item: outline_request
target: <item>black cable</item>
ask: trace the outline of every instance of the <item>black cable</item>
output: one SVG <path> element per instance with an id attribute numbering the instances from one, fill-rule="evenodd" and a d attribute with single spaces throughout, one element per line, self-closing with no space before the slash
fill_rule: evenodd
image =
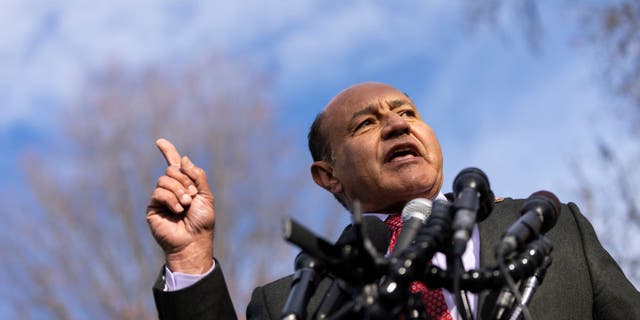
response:
<path id="1" fill-rule="evenodd" d="M 533 320 L 526 305 L 524 305 L 522 297 L 513 279 L 508 271 L 506 266 L 504 262 L 504 258 L 501 254 L 497 259 L 500 270 L 509 289 L 513 294 L 515 298 L 517 305 L 521 306 L 523 315 L 526 320 Z"/>
<path id="2" fill-rule="evenodd" d="M 453 292 L 455 296 L 456 305 L 459 313 L 463 320 L 473 320 L 473 318 L 469 308 L 468 301 L 463 300 L 463 293 L 460 289 L 460 280 L 463 267 L 462 266 L 462 262 L 460 257 L 455 257 L 452 262 L 453 266 L 453 277 L 452 282 L 453 288 Z M 466 299 L 466 294 L 464 298 Z"/>

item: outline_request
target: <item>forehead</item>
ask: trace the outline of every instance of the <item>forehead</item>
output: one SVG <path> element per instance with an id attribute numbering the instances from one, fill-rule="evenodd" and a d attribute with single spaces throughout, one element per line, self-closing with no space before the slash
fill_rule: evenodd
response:
<path id="1" fill-rule="evenodd" d="M 408 103 L 412 103 L 407 95 L 395 88 L 384 84 L 374 83 L 367 83 L 354 86 L 345 90 L 336 96 L 327 106 L 324 111 L 327 121 L 327 125 L 332 126 L 349 120 L 355 114 L 364 109 L 374 107 L 379 107 L 396 104 L 401 102 Z"/>

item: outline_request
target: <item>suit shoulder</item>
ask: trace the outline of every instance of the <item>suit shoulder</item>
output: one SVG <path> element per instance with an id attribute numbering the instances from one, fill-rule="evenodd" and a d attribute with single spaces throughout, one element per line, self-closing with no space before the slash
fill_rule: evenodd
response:
<path id="1" fill-rule="evenodd" d="M 252 294 L 251 300 L 247 308 L 247 319 L 278 319 L 283 308 L 291 286 L 293 275 L 289 275 L 255 288 Z"/>
<path id="2" fill-rule="evenodd" d="M 284 288 L 288 291 L 291 285 L 293 279 L 293 275 L 291 274 L 270 282 L 262 286 L 262 289 L 268 291 L 277 290 L 281 290 L 279 289 Z"/>

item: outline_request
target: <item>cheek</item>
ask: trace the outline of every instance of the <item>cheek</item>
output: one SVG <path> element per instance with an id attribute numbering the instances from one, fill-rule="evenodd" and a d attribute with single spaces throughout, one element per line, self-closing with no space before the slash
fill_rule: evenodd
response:
<path id="1" fill-rule="evenodd" d="M 434 135 L 434 141 L 432 145 L 432 150 L 431 155 L 433 163 L 437 165 L 438 167 L 442 167 L 443 159 L 442 153 L 440 145 L 438 141 Z"/>
<path id="2" fill-rule="evenodd" d="M 370 174 L 371 167 L 370 165 L 371 161 L 371 157 L 364 153 L 364 150 L 353 150 L 352 153 L 347 156 L 349 160 L 348 161 L 348 166 L 346 169 L 351 171 L 353 175 L 361 176 L 365 176 Z"/>
<path id="3" fill-rule="evenodd" d="M 344 155 L 348 157 L 352 160 L 360 163 L 375 159 L 376 155 L 376 150 L 375 143 L 368 139 L 364 137 L 358 137 L 358 139 L 354 139 L 345 145 L 344 151 Z"/>
<path id="4" fill-rule="evenodd" d="M 363 160 L 362 150 L 358 150 L 357 146 L 351 145 L 344 145 L 335 155 L 335 159 L 339 167 L 343 173 L 348 174 L 354 174 L 355 170 L 361 167 Z"/>
<path id="5" fill-rule="evenodd" d="M 345 159 L 343 169 L 348 171 L 346 173 L 351 176 L 358 176 L 359 179 L 373 175 L 376 168 L 375 163 L 377 162 L 377 158 L 374 146 L 370 145 L 365 142 L 360 143 L 354 143 L 343 149 L 343 159 Z"/>
<path id="6" fill-rule="evenodd" d="M 427 131 L 424 137 L 421 139 L 426 150 L 427 156 L 429 162 L 435 164 L 440 164 L 441 166 L 442 160 L 442 153 L 440 145 L 436 136 L 432 131 Z"/>

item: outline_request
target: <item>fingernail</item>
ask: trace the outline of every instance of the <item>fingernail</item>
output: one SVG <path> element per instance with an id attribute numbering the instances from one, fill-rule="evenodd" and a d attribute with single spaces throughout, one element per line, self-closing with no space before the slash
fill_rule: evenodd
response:
<path id="1" fill-rule="evenodd" d="M 176 204 L 175 207 L 175 211 L 179 213 L 183 211 L 183 207 L 179 204 Z"/>
<path id="2" fill-rule="evenodd" d="M 181 197 L 181 199 L 184 204 L 188 204 L 190 202 L 191 198 L 188 194 L 184 193 Z"/>
<path id="3" fill-rule="evenodd" d="M 195 186 L 191 185 L 188 188 L 189 193 L 192 195 L 196 195 L 198 192 L 197 188 Z"/>

